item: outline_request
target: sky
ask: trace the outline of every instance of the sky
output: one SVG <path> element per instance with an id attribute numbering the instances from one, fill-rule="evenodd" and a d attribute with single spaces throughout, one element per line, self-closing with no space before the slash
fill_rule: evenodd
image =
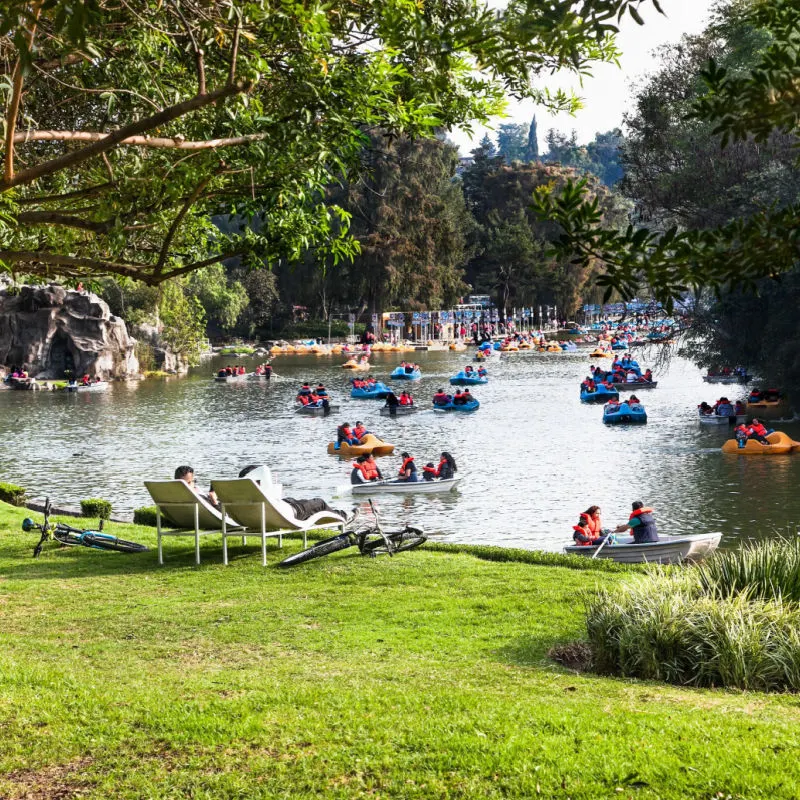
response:
<path id="1" fill-rule="evenodd" d="M 495 125 L 512 122 L 528 124 L 536 113 L 540 153 L 544 148 L 544 137 L 548 129 L 553 128 L 568 133 L 576 129 L 579 143 L 591 141 L 597 132 L 604 132 L 621 125 L 623 113 L 631 104 L 632 86 L 656 66 L 655 50 L 664 43 L 677 41 L 685 33 L 699 33 L 709 21 L 709 13 L 714 0 L 659 0 L 666 17 L 658 14 L 649 2 L 643 3 L 640 11 L 646 25 L 640 26 L 628 15 L 621 23 L 616 45 L 621 52 L 620 67 L 608 64 L 597 64 L 592 68 L 593 76 L 584 79 L 582 87 L 576 78 L 570 75 L 556 75 L 541 83 L 552 90 L 560 88 L 571 89 L 583 99 L 584 107 L 573 116 L 566 114 L 553 115 L 529 101 L 510 101 L 506 118 L 497 118 Z M 487 131 L 492 136 L 492 130 L 476 126 L 472 139 L 462 131 L 451 131 L 449 138 L 458 145 L 463 155 L 468 155 Z"/>

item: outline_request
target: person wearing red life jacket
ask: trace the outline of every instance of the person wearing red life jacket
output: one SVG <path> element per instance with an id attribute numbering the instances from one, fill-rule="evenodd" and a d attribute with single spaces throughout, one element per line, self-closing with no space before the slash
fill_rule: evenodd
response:
<path id="1" fill-rule="evenodd" d="M 762 444 L 769 444 L 769 442 L 766 438 L 769 432 L 763 424 L 758 419 L 754 419 L 747 430 L 748 439 L 754 439 L 758 441 Z"/>
<path id="2" fill-rule="evenodd" d="M 357 422 L 352 432 L 353 436 L 360 442 L 361 439 L 369 433 L 361 421 L 357 421 Z"/>
<path id="3" fill-rule="evenodd" d="M 400 406 L 409 406 L 413 405 L 413 400 L 411 396 L 408 392 L 404 390 L 401 394 L 398 401 Z"/>
<path id="4" fill-rule="evenodd" d="M 433 398 L 433 404 L 437 406 L 442 406 L 446 405 L 450 402 L 451 398 L 450 396 L 446 394 L 442 388 L 439 388 Z"/>
<path id="5" fill-rule="evenodd" d="M 351 445 L 358 444 L 358 440 L 354 435 L 353 431 L 348 422 L 345 422 L 337 428 L 337 447 L 344 443 Z"/>
<path id="6" fill-rule="evenodd" d="M 431 481 L 437 479 L 437 467 L 431 462 L 429 462 L 423 466 L 423 481 Z"/>
<path id="7" fill-rule="evenodd" d="M 299 394 L 296 399 L 300 402 L 302 406 L 308 406 L 310 402 L 309 395 Z"/>
<path id="8" fill-rule="evenodd" d="M 594 546 L 600 543 L 597 536 L 595 536 L 590 526 L 589 518 L 585 513 L 579 514 L 579 521 L 573 528 L 573 539 L 576 545 L 581 546 Z"/>
<path id="9" fill-rule="evenodd" d="M 371 453 L 366 456 L 364 463 L 367 479 L 369 481 L 382 480 L 383 478 L 382 474 L 375 460 L 375 456 Z"/>
<path id="10" fill-rule="evenodd" d="M 356 485 L 366 483 L 370 480 L 368 476 L 370 471 L 366 465 L 367 456 L 363 455 L 357 458 L 353 465 L 350 478 L 352 484 Z"/>
<path id="11" fill-rule="evenodd" d="M 441 452 L 440 461 L 436 469 L 436 476 L 443 479 L 450 479 L 454 477 L 457 470 L 456 462 L 452 456 L 447 452 Z"/>
<path id="12" fill-rule="evenodd" d="M 641 501 L 632 502 L 632 512 L 627 523 L 622 524 L 615 529 L 615 532 L 620 533 L 630 528 L 633 536 L 634 544 L 650 543 L 659 541 L 656 524 L 653 515 L 653 508 L 645 507 Z"/>
<path id="13" fill-rule="evenodd" d="M 403 452 L 401 455 L 403 461 L 398 473 L 397 481 L 408 482 L 416 482 L 418 479 L 417 468 L 415 464 L 414 459 L 408 452 Z"/>

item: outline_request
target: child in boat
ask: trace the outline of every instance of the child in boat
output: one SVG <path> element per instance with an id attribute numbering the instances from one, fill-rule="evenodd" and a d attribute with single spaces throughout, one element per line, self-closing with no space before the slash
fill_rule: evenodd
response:
<path id="1" fill-rule="evenodd" d="M 436 479 L 437 475 L 437 469 L 433 462 L 427 462 L 423 468 L 423 481 L 432 481 Z"/>

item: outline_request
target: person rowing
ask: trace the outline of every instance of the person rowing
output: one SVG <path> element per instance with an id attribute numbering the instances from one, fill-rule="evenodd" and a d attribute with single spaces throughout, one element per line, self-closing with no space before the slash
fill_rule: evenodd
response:
<path id="1" fill-rule="evenodd" d="M 650 543 L 659 541 L 656 524 L 653 515 L 653 509 L 645 506 L 641 501 L 636 501 L 632 503 L 632 510 L 628 522 L 620 525 L 615 528 L 615 533 L 620 533 L 625 531 L 630 528 L 634 544 Z"/>

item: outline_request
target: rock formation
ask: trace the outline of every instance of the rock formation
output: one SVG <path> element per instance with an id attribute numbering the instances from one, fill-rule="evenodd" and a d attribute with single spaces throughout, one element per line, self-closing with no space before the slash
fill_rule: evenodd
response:
<path id="1" fill-rule="evenodd" d="M 112 315 L 107 304 L 96 295 L 52 284 L 47 286 L 28 286 L 0 291 L 0 363 L 7 367 L 24 366 L 32 376 L 45 379 L 60 379 L 70 372 L 78 376 L 85 374 L 102 379 L 136 377 L 140 371 L 135 352 L 135 340 L 129 337 L 124 320 Z"/>

